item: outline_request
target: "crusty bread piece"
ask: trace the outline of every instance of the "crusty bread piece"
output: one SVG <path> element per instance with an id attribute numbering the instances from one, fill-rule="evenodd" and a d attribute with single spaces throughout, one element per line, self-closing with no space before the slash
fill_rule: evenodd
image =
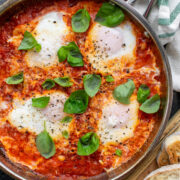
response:
<path id="1" fill-rule="evenodd" d="M 171 164 L 178 164 L 176 163 L 180 162 L 180 131 L 178 131 L 174 133 L 166 138 L 164 142 L 161 147 L 161 151 L 159 153 L 157 157 L 157 163 L 159 167 Z"/>
<path id="2" fill-rule="evenodd" d="M 165 166 L 170 164 L 168 155 L 165 149 L 164 145 L 163 145 L 160 152 L 159 153 L 157 157 L 157 163 L 159 167 Z"/>
<path id="3" fill-rule="evenodd" d="M 180 132 L 176 132 L 174 133 L 167 138 L 166 139 L 164 143 L 164 146 L 167 153 L 169 157 L 170 164 L 177 164 L 179 162 L 180 158 Z"/>
<path id="4" fill-rule="evenodd" d="M 152 172 L 146 177 L 145 178 L 144 180 L 180 180 L 180 164 L 176 164 L 172 165 L 164 166 Z"/>

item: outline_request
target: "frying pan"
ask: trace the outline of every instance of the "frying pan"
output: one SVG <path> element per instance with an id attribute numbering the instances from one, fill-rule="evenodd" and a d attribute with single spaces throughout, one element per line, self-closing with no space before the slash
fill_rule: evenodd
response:
<path id="1" fill-rule="evenodd" d="M 146 143 L 143 146 L 140 151 L 133 156 L 131 160 L 117 168 L 108 172 L 99 175 L 90 179 L 97 179 L 97 180 L 101 179 L 105 180 L 106 179 L 124 179 L 130 174 L 134 167 L 138 165 L 146 156 L 147 154 L 151 152 L 156 144 L 160 138 L 168 120 L 171 111 L 172 101 L 172 79 L 171 72 L 167 57 L 165 52 L 158 38 L 153 30 L 145 18 L 141 15 L 132 7 L 126 3 L 121 0 L 110 0 L 114 3 L 121 7 L 133 20 L 136 23 L 141 27 L 145 29 L 154 42 L 157 48 L 157 54 L 161 60 L 158 64 L 162 69 L 162 73 L 160 77 L 164 79 L 162 90 L 163 93 L 161 97 L 161 104 L 162 108 L 158 113 L 158 121 L 154 129 Z M 36 174 L 27 168 L 22 166 L 18 164 L 12 164 L 5 155 L 2 147 L 0 150 L 0 168 L 5 172 L 11 176 L 16 179 L 24 180 L 29 179 L 34 180 L 47 179 L 38 174 Z M 11 16 L 19 10 L 23 8 L 25 2 L 29 0 L 1 0 L 0 11 L 0 17 L 5 16 Z M 41 0 L 34 0 L 39 1 Z"/>

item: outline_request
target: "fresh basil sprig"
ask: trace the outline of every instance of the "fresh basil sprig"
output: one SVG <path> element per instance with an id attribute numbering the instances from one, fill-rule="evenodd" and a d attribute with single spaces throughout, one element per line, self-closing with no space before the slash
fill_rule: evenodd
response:
<path id="1" fill-rule="evenodd" d="M 61 123 L 68 123 L 72 121 L 72 117 L 70 116 L 65 116 L 61 121 Z"/>
<path id="2" fill-rule="evenodd" d="M 73 67 L 80 67 L 84 65 L 84 64 L 81 52 L 80 53 L 79 47 L 74 43 L 76 42 L 70 42 L 67 46 L 63 46 L 58 50 L 58 54 L 59 62 L 62 62 L 66 60 L 67 58 L 67 62 Z"/>
<path id="3" fill-rule="evenodd" d="M 101 79 L 100 75 L 92 74 L 87 74 L 89 75 L 85 75 L 83 79 L 84 87 L 87 94 L 91 97 L 95 96 L 96 94 L 99 90 L 101 83 Z"/>
<path id="4" fill-rule="evenodd" d="M 130 102 L 130 96 L 132 95 L 135 88 L 135 85 L 133 81 L 129 79 L 128 82 L 124 83 L 125 84 L 120 85 L 114 89 L 113 94 L 114 98 L 120 102 L 121 103 L 125 104 L 129 104 Z"/>
<path id="5" fill-rule="evenodd" d="M 59 85 L 63 87 L 69 87 L 73 85 L 73 83 L 71 82 L 69 77 L 58 77 L 60 78 L 55 78 L 54 81 Z"/>
<path id="6" fill-rule="evenodd" d="M 45 108 L 48 104 L 50 100 L 50 97 L 44 96 L 45 97 L 33 98 L 32 99 L 32 106 L 34 107 L 41 108 Z"/>
<path id="7" fill-rule="evenodd" d="M 120 149 L 116 149 L 116 150 L 115 154 L 120 157 L 122 156 L 122 151 Z"/>
<path id="8" fill-rule="evenodd" d="M 97 14 L 95 18 L 95 21 L 99 23 L 104 26 L 110 27 L 114 27 L 119 25 L 124 19 L 124 14 L 120 8 L 116 5 L 111 4 L 111 3 L 106 2 L 104 3 L 103 3 Z"/>
<path id="9" fill-rule="evenodd" d="M 88 106 L 89 98 L 89 97 L 84 90 L 78 90 L 74 92 L 70 94 L 70 96 L 66 101 L 64 105 L 64 112 L 68 113 L 69 114 L 81 114 L 85 112 Z"/>
<path id="10" fill-rule="evenodd" d="M 77 154 L 81 156 L 87 156 L 92 154 L 96 151 L 98 150 L 99 146 L 99 139 L 96 133 L 92 132 L 88 132 L 90 133 L 87 133 L 79 139 L 78 143 Z"/>
<path id="11" fill-rule="evenodd" d="M 69 137 L 69 135 L 68 130 L 67 132 L 66 130 L 62 132 L 62 136 L 66 139 L 70 138 Z"/>
<path id="12" fill-rule="evenodd" d="M 56 150 L 55 145 L 53 140 L 49 134 L 46 129 L 45 124 L 44 125 L 44 129 L 36 138 L 36 146 L 38 150 L 43 157 L 47 159 L 51 158 L 56 152 Z"/>
<path id="13" fill-rule="evenodd" d="M 105 77 L 107 83 L 108 82 L 114 82 L 114 78 L 110 75 L 109 75 Z"/>
<path id="14" fill-rule="evenodd" d="M 139 88 L 137 94 L 137 99 L 139 103 L 141 103 L 145 102 L 148 97 L 150 94 L 150 90 L 148 86 L 144 84 L 142 84 Z"/>
<path id="15" fill-rule="evenodd" d="M 5 81 L 7 84 L 18 84 L 22 83 L 24 79 L 23 78 L 23 72 L 21 72 L 13 76 L 7 78 Z"/>
<path id="16" fill-rule="evenodd" d="M 72 29 L 74 32 L 81 33 L 86 32 L 88 29 L 90 24 L 90 20 L 91 18 L 87 10 L 85 9 L 81 9 L 79 10 L 73 15 L 71 23 L 72 25 Z"/>
<path id="17" fill-rule="evenodd" d="M 74 41 L 70 42 L 69 43 L 69 44 L 65 46 L 63 46 L 58 50 L 58 54 L 59 62 L 62 62 L 66 60 L 70 51 L 75 51 L 80 52 L 79 48 Z"/>
<path id="18" fill-rule="evenodd" d="M 84 66 L 84 64 L 81 53 L 80 54 L 80 50 L 79 52 L 77 51 L 70 51 L 68 55 L 67 62 L 73 67 L 79 67 Z"/>
<path id="19" fill-rule="evenodd" d="M 140 107 L 140 110 L 148 114 L 152 114 L 157 112 L 159 110 L 160 106 L 160 96 L 157 94 L 151 97 L 151 98 L 146 100 Z"/>
<path id="20" fill-rule="evenodd" d="M 55 86 L 55 82 L 54 81 L 50 79 L 46 79 L 42 84 L 43 89 L 45 89 L 49 90 Z"/>
<path id="21" fill-rule="evenodd" d="M 18 50 L 30 50 L 34 48 L 35 48 L 35 49 L 38 53 L 41 49 L 41 46 L 32 35 L 30 32 L 26 31 L 24 34 L 24 37 L 19 47 L 18 46 Z"/>

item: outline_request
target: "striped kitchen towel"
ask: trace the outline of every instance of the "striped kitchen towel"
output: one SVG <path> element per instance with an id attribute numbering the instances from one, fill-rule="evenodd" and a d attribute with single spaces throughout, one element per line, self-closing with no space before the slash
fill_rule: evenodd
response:
<path id="1" fill-rule="evenodd" d="M 152 10 L 148 19 L 148 20 L 151 24 L 153 28 L 158 34 L 159 38 L 163 45 L 167 44 L 166 47 L 167 54 L 169 59 L 170 66 L 171 66 L 173 82 L 173 86 L 174 90 L 180 92 L 180 0 L 157 0 L 157 4 Z M 134 6 L 141 14 L 143 14 L 145 9 L 147 6 L 147 1 L 149 0 L 137 0 Z"/>
<path id="2" fill-rule="evenodd" d="M 174 38 L 178 28 L 179 28 L 180 20 L 180 0 L 170 0 L 170 2 L 167 0 L 159 0 L 158 3 L 159 8 L 158 21 L 159 26 L 158 27 L 159 38 L 160 38 L 163 44 L 167 44 L 167 43 L 172 41 Z"/>

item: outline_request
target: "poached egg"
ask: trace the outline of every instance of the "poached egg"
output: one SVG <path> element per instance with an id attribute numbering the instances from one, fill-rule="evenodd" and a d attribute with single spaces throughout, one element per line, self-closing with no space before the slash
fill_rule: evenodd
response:
<path id="1" fill-rule="evenodd" d="M 30 21 L 28 27 L 27 24 L 17 26 L 15 30 L 14 31 L 14 36 L 9 39 L 9 42 L 13 43 L 17 48 L 20 44 L 23 38 L 22 34 L 27 30 L 30 31 L 33 36 L 41 46 L 41 51 L 39 52 L 34 51 L 36 50 L 30 50 L 26 52 L 25 56 L 25 60 L 30 67 L 40 67 L 40 68 L 52 66 L 57 64 L 58 62 L 58 58 L 57 54 L 58 50 L 61 46 L 65 44 L 65 40 L 64 40 L 66 36 L 70 31 L 70 29 L 63 20 L 64 12 L 60 12 L 52 11 L 42 16 L 37 18 L 31 22 Z"/>
<path id="2" fill-rule="evenodd" d="M 89 61 L 95 69 L 103 73 L 107 73 L 120 70 L 122 68 L 133 64 L 135 60 L 135 56 L 136 38 L 131 24 L 130 23 L 125 21 L 125 22 L 116 27 L 111 28 L 95 23 L 94 24 L 89 33 L 86 41 L 85 46 L 87 51 L 86 54 Z"/>
<path id="3" fill-rule="evenodd" d="M 118 143 L 123 141 L 128 138 L 132 137 L 133 135 L 134 130 L 139 121 L 138 120 L 138 111 L 139 105 L 136 99 L 132 95 L 130 104 L 128 105 L 121 104 L 112 97 L 110 101 L 108 99 L 108 103 L 106 103 L 102 110 L 102 117 L 99 121 L 99 124 L 98 129 L 99 127 L 98 133 L 100 137 L 102 144 L 105 144 L 111 142 Z"/>
<path id="4" fill-rule="evenodd" d="M 48 96 L 50 97 L 50 101 L 46 107 L 42 109 L 41 108 L 37 108 L 32 106 L 32 98 L 24 100 L 18 98 L 14 99 L 12 111 L 9 114 L 8 118 L 11 124 L 13 124 L 20 131 L 27 131 L 35 133 L 37 136 L 44 128 L 44 120 L 46 123 L 46 128 L 52 138 L 56 138 L 61 137 L 62 131 L 67 130 L 68 132 L 69 123 L 63 123 L 59 122 L 67 115 L 63 112 L 64 104 L 67 98 L 65 94 L 61 92 L 51 92 L 49 93 L 45 93 L 42 95 L 36 95 L 36 99 L 38 97 L 44 96 Z"/>

